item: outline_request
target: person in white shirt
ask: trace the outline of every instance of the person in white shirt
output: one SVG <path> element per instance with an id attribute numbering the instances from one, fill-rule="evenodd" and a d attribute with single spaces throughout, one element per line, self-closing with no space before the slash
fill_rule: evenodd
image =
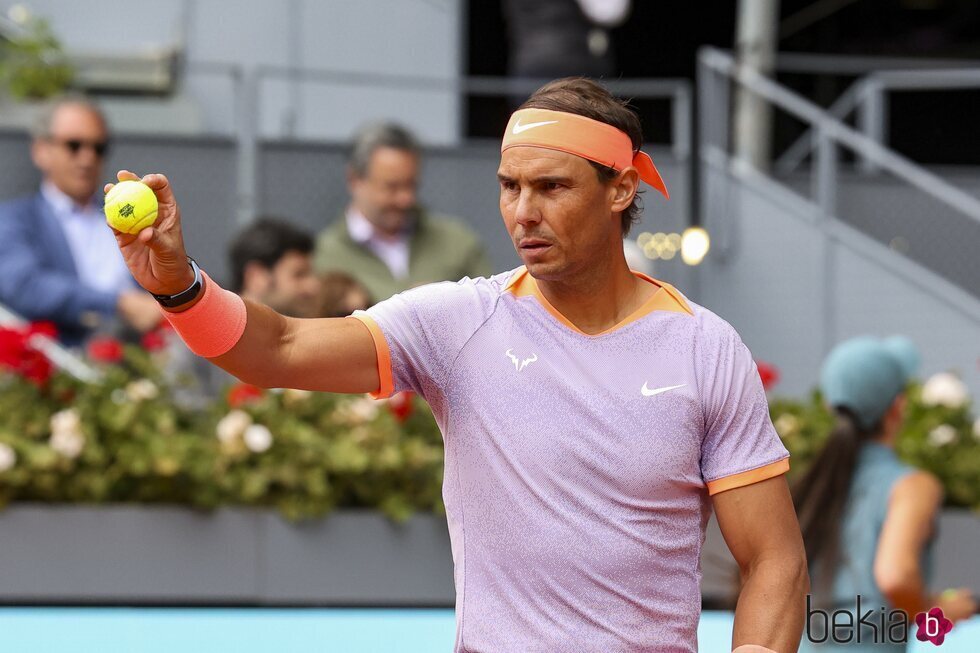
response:
<path id="1" fill-rule="evenodd" d="M 134 283 L 118 250 L 112 231 L 107 227 L 102 208 L 103 165 L 109 146 L 108 124 L 100 110 L 91 102 L 81 97 L 68 97 L 55 102 L 39 115 L 31 150 L 32 160 L 43 175 L 39 194 L 0 204 L 0 302 L 30 321 L 54 321 L 64 344 L 79 345 L 94 328 L 107 328 L 116 317 L 138 332 L 150 331 L 162 319 L 156 301 Z"/>

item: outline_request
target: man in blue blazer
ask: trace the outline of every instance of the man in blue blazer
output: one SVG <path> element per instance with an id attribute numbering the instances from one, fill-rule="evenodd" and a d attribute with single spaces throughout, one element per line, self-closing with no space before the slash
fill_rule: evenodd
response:
<path id="1" fill-rule="evenodd" d="M 98 108 L 83 98 L 66 98 L 55 103 L 39 118 L 32 146 L 32 159 L 43 175 L 40 191 L 35 195 L 0 204 L 0 302 L 31 321 L 50 320 L 57 325 L 62 342 L 78 346 L 93 329 L 106 327 L 117 317 L 139 332 L 153 328 L 162 318 L 156 300 L 136 286 L 123 261 L 111 230 L 106 226 L 102 209 L 103 162 L 108 146 L 107 123 Z"/>

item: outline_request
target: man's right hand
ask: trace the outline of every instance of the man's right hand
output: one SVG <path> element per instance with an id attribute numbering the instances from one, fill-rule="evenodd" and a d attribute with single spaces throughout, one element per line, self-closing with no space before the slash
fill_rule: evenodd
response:
<path id="1" fill-rule="evenodd" d="M 148 174 L 141 179 L 131 172 L 122 169 L 116 174 L 119 181 L 130 180 L 143 182 L 155 193 L 158 203 L 158 214 L 156 222 L 150 227 L 144 228 L 137 234 L 129 234 L 113 229 L 119 248 L 132 275 L 143 288 L 153 294 L 172 295 L 186 290 L 194 281 L 194 275 L 188 263 L 180 223 L 180 211 L 167 178 L 161 174 Z M 104 191 L 108 193 L 114 184 L 107 184 Z"/>

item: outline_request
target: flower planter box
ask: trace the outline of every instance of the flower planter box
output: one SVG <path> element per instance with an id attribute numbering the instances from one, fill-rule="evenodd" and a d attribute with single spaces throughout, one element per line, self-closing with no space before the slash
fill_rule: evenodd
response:
<path id="1" fill-rule="evenodd" d="M 454 600 L 451 551 L 445 518 L 420 514 L 399 525 L 372 511 L 341 511 L 321 520 L 292 525 L 271 511 L 228 508 L 209 513 L 168 506 L 61 506 L 57 505 L 15 505 L 0 512 L 0 603 L 104 603 L 147 604 L 188 603 L 275 605 L 328 605 L 453 606 Z"/>
<path id="2" fill-rule="evenodd" d="M 85 604 L 204 604 L 363 606 L 453 606 L 454 600 L 451 551 L 445 518 L 418 514 L 404 524 L 395 524 L 374 511 L 344 510 L 319 520 L 292 524 L 270 511 L 230 508 L 209 513 L 168 506 L 75 506 L 19 504 L 0 511 L 0 603 Z M 980 566 L 975 564 L 975 547 L 980 538 L 980 516 L 963 510 L 948 510 L 941 516 L 934 588 L 959 586 L 980 587 Z M 702 552 L 702 593 L 708 605 L 721 608 L 733 599 L 737 568 L 712 517 Z"/>

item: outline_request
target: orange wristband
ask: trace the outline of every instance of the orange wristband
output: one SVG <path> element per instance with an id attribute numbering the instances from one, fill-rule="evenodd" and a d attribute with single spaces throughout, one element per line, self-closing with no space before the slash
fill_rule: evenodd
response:
<path id="1" fill-rule="evenodd" d="M 732 653 L 778 653 L 771 649 L 758 645 L 750 644 L 742 645 L 733 650 Z"/>
<path id="2" fill-rule="evenodd" d="M 178 312 L 162 311 L 165 317 L 192 352 L 202 357 L 211 358 L 219 356 L 227 352 L 237 344 L 245 330 L 247 315 L 244 302 L 238 295 L 222 288 L 202 271 L 205 281 L 203 294 L 200 300 L 186 311 Z"/>

